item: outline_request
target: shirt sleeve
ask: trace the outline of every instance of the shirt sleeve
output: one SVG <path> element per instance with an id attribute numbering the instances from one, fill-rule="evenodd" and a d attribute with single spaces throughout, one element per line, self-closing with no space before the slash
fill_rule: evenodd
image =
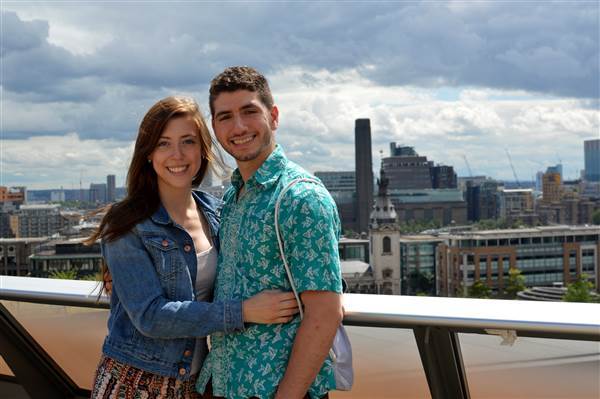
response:
<path id="1" fill-rule="evenodd" d="M 138 331 L 144 335 L 157 338 L 203 337 L 217 331 L 232 332 L 243 328 L 241 300 L 219 302 L 173 301 L 165 297 L 150 255 L 135 232 L 130 232 L 114 241 L 102 242 L 102 252 L 112 277 L 113 295 L 117 295 L 119 302 Z"/>
<path id="2" fill-rule="evenodd" d="M 341 274 L 338 245 L 340 230 L 340 224 L 336 205 L 328 191 L 322 186 L 314 183 L 306 182 L 300 182 L 292 186 L 281 201 L 280 208 L 280 229 L 282 234 L 286 256 L 298 293 L 308 290 L 342 292 Z"/>

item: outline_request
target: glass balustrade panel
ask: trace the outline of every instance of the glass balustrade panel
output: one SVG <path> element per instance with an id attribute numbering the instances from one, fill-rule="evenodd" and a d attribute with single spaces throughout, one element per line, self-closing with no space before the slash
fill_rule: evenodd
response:
<path id="1" fill-rule="evenodd" d="M 39 344 L 79 387 L 90 390 L 96 367 L 100 358 L 102 342 L 106 334 L 106 322 L 108 315 L 108 310 L 102 309 L 84 308 L 6 301 L 2 300 L 1 302 Z"/>
<path id="2" fill-rule="evenodd" d="M 459 334 L 460 344 L 467 375 L 467 379 L 472 399 L 600 399 L 600 342 L 581 341 L 520 337 L 511 345 L 502 345 L 502 338 L 493 335 Z"/>
<path id="3" fill-rule="evenodd" d="M 333 399 L 366 399 L 417 398 L 422 399 L 431 398 L 425 375 L 419 355 L 415 338 L 412 330 L 368 327 L 351 327 L 346 327 L 352 344 L 355 375 L 355 384 L 351 392 L 335 391 L 329 396 Z"/>

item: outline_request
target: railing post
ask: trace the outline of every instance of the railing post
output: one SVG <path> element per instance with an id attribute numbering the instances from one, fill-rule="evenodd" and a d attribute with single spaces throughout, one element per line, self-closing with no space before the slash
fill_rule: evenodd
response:
<path id="1" fill-rule="evenodd" d="M 447 328 L 433 327 L 416 327 L 413 329 L 432 398 L 433 399 L 470 399 L 470 395 L 459 342 L 457 334 L 451 331 Z"/>
<path id="2" fill-rule="evenodd" d="M 82 398 L 87 395 L 84 390 L 79 388 L 71 379 L 52 359 L 45 351 L 0 302 L 0 354 L 13 372 L 17 381 L 32 399 L 51 399 Z"/>

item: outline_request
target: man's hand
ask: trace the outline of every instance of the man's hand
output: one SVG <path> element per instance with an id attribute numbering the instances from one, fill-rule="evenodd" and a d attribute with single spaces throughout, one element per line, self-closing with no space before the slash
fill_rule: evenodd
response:
<path id="1" fill-rule="evenodd" d="M 293 316 L 299 311 L 298 306 L 293 293 L 289 292 L 283 292 L 275 290 L 267 290 L 261 292 L 254 296 L 248 299 L 243 301 L 242 307 L 243 321 L 249 323 L 271 324 L 280 323 L 286 323 L 292 320 Z"/>
<path id="2" fill-rule="evenodd" d="M 341 294 L 328 291 L 305 291 L 301 295 L 304 306 L 304 318 L 298 330 L 285 374 L 279 385 L 275 399 L 299 399 L 303 398 L 322 366 L 332 345 L 337 329 L 343 318 L 341 299 Z"/>

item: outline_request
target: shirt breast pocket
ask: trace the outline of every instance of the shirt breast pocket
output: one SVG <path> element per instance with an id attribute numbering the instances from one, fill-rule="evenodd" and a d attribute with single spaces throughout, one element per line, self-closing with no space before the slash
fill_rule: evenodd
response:
<path id="1" fill-rule="evenodd" d="M 185 264 L 174 240 L 163 237 L 145 237 L 144 242 L 152 257 L 155 269 L 161 281 L 161 284 L 170 297 L 175 295 L 177 274 L 181 272 Z"/>

